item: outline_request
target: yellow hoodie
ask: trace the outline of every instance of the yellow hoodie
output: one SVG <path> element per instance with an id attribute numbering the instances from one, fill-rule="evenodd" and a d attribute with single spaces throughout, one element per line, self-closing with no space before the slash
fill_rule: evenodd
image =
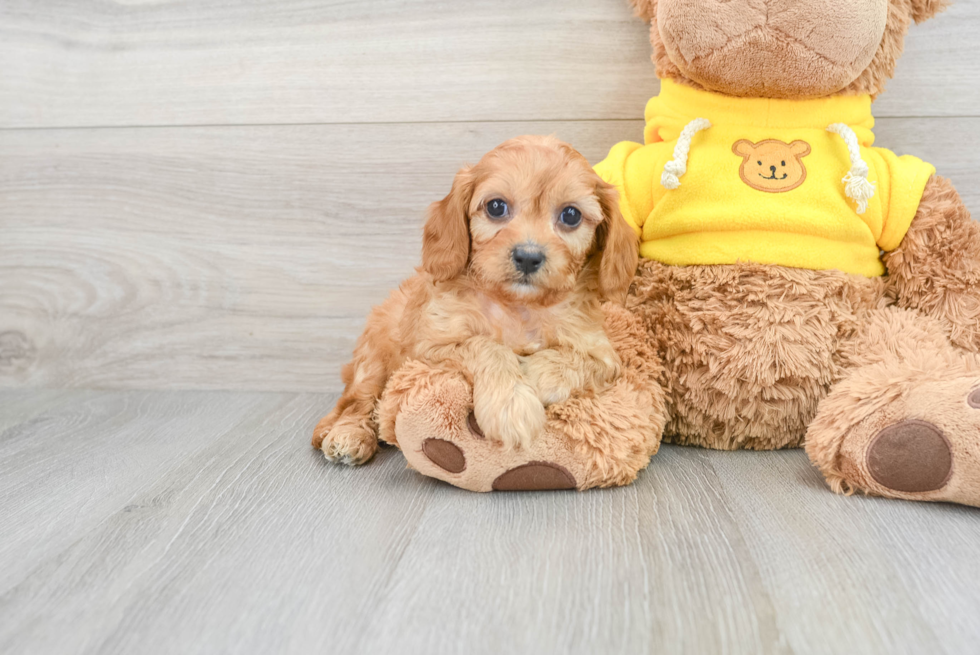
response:
<path id="1" fill-rule="evenodd" d="M 730 264 L 742 261 L 811 269 L 835 269 L 871 277 L 885 273 L 879 253 L 898 247 L 910 225 L 934 167 L 912 156 L 899 157 L 890 151 L 874 147 L 873 120 L 870 96 L 844 96 L 813 100 L 740 99 L 663 81 L 660 95 L 649 100 L 646 110 L 645 144 L 619 142 L 596 168 L 601 177 L 619 188 L 624 216 L 641 238 L 641 256 L 672 265 Z"/>

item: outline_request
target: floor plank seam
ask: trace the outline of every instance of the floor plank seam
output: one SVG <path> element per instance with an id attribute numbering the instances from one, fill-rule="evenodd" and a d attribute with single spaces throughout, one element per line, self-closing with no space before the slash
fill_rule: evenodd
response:
<path id="1" fill-rule="evenodd" d="M 169 129 L 190 128 L 311 127 L 324 127 L 439 125 L 496 124 L 521 123 L 590 123 L 643 122 L 645 118 L 641 115 L 636 117 L 593 118 L 524 118 L 415 121 L 345 121 L 338 122 L 228 123 L 143 124 L 95 125 L 14 126 L 0 126 L 0 132 L 34 132 L 84 130 Z M 884 115 L 875 115 L 875 120 L 919 120 L 936 119 L 963 120 L 980 118 L 980 114 L 952 115 Z"/>

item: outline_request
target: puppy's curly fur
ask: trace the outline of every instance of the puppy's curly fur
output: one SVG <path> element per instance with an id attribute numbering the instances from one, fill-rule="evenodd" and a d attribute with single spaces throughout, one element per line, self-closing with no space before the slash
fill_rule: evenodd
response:
<path id="1" fill-rule="evenodd" d="M 408 359 L 461 372 L 473 385 L 475 417 L 488 438 L 516 448 L 529 443 L 545 425 L 545 405 L 565 401 L 574 389 L 603 387 L 613 382 L 620 372 L 620 360 L 603 331 L 602 300 L 623 301 L 637 266 L 637 238 L 620 214 L 618 191 L 600 178 L 577 151 L 554 138 L 526 136 L 507 141 L 484 156 L 477 165 L 459 170 L 448 196 L 430 206 L 424 232 L 422 264 L 417 273 L 372 312 L 350 363 L 343 369 L 344 392 L 333 411 L 319 423 L 314 433 L 313 446 L 322 449 L 328 459 L 348 464 L 365 463 L 377 450 L 376 406 L 390 376 Z"/>

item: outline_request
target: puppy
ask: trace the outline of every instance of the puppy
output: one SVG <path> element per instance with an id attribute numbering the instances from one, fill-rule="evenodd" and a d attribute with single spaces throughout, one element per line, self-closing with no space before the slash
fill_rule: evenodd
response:
<path id="1" fill-rule="evenodd" d="M 459 170 L 448 196 L 430 205 L 424 230 L 421 268 L 370 315 L 351 362 L 341 372 L 346 387 L 334 410 L 316 427 L 312 443 L 330 460 L 352 465 L 365 463 L 378 450 L 375 409 L 390 375 L 410 358 L 461 371 L 473 385 L 475 419 L 487 438 L 516 449 L 530 442 L 545 426 L 545 406 L 566 400 L 573 390 L 606 386 L 618 376 L 620 363 L 603 330 L 602 300 L 623 301 L 638 264 L 637 238 L 619 211 L 619 191 L 599 178 L 579 152 L 552 137 L 524 136 L 507 141 L 484 156 L 477 165 Z"/>

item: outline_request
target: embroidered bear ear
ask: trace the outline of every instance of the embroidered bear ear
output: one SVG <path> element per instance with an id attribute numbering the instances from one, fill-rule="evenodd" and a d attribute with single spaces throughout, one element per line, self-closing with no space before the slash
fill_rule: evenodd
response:
<path id="1" fill-rule="evenodd" d="M 789 145 L 790 152 L 797 157 L 805 157 L 811 153 L 811 147 L 809 143 L 801 140 L 796 140 Z"/>
<path id="2" fill-rule="evenodd" d="M 746 139 L 742 139 L 733 144 L 733 152 L 737 155 L 746 158 L 750 157 L 756 148 L 756 144 Z"/>
<path id="3" fill-rule="evenodd" d="M 911 17 L 917 24 L 925 21 L 931 18 L 948 7 L 950 3 L 949 0 L 911 0 Z"/>

